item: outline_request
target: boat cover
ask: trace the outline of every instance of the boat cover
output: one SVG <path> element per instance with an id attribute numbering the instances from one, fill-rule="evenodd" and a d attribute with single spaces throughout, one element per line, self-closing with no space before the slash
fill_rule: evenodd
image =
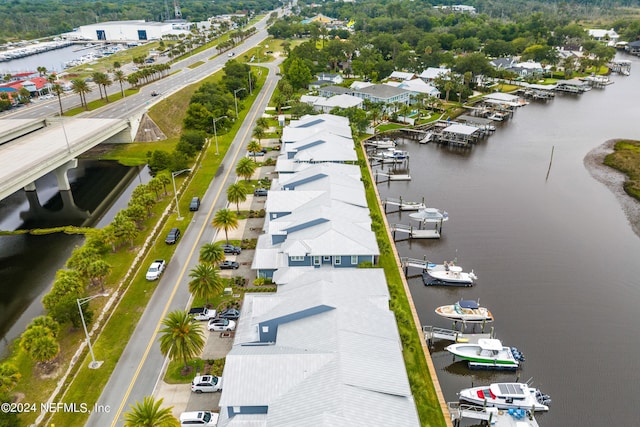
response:
<path id="1" fill-rule="evenodd" d="M 458 304 L 461 308 L 470 309 L 478 309 L 479 307 L 478 303 L 476 301 L 470 300 L 460 300 L 458 303 Z"/>

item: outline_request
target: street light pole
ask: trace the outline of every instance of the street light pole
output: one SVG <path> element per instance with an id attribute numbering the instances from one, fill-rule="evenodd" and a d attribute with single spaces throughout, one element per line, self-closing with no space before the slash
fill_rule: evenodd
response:
<path id="1" fill-rule="evenodd" d="M 183 218 L 180 213 L 179 208 L 179 204 L 177 191 L 175 181 L 175 177 L 185 172 L 189 172 L 192 170 L 190 169 L 183 169 L 183 170 L 172 172 L 172 180 L 174 191 L 175 202 L 176 206 L 177 214 L 178 215 L 177 220 L 182 220 Z"/>
<path id="2" fill-rule="evenodd" d="M 108 296 L 108 294 L 98 294 L 89 297 L 81 298 L 77 299 L 77 303 L 81 318 L 82 323 L 86 338 L 86 342 L 89 349 L 92 361 L 90 362 L 89 367 L 91 369 L 98 369 L 102 365 L 103 361 L 96 361 L 95 357 L 86 325 L 81 305 L 95 298 L 103 296 Z"/>
<path id="3" fill-rule="evenodd" d="M 235 110 L 236 115 L 236 119 L 240 118 L 239 117 L 238 113 L 237 94 L 240 91 L 245 90 L 246 92 L 246 88 L 242 87 L 244 88 L 239 88 L 235 90 L 234 91 Z"/>
<path id="4" fill-rule="evenodd" d="M 214 136 L 216 148 L 216 155 L 218 155 L 219 154 L 218 145 L 217 133 L 216 122 L 224 118 L 229 118 L 225 115 L 220 117 L 212 119 L 213 123 L 214 132 Z"/>

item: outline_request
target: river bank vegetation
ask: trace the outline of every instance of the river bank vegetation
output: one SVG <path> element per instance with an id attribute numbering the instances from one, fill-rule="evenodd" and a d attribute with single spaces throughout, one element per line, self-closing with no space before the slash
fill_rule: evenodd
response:
<path id="1" fill-rule="evenodd" d="M 628 177 L 623 186 L 626 193 L 640 201 L 640 141 L 623 140 L 616 143 L 614 147 L 614 152 L 606 156 L 604 162 L 606 165 L 614 168 L 626 174 Z"/>

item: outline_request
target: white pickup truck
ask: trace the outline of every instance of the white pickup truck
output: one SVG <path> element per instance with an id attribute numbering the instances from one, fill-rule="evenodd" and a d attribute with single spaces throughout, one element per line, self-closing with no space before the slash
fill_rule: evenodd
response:
<path id="1" fill-rule="evenodd" d="M 165 270 L 166 264 L 165 260 L 161 259 L 155 259 L 149 267 L 146 274 L 146 279 L 150 281 L 157 280 L 161 275 L 164 270 Z"/>
<path id="2" fill-rule="evenodd" d="M 196 307 L 190 309 L 189 314 L 196 320 L 204 321 L 212 319 L 216 317 L 217 313 L 215 309 L 211 309 L 203 307 Z"/>

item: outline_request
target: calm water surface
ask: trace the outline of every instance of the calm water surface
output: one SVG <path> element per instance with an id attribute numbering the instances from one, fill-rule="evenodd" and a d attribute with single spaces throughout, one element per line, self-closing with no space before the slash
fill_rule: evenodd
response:
<path id="1" fill-rule="evenodd" d="M 405 144 L 411 155 L 411 183 L 378 184 L 382 196 L 419 200 L 424 196 L 428 206 L 447 210 L 450 215 L 441 240 L 403 241 L 397 243 L 399 254 L 439 262 L 456 258 L 465 270 L 474 269 L 480 279 L 474 288 L 425 287 L 419 277 L 408 280 L 422 324 L 451 328 L 451 324 L 434 313 L 435 308 L 462 298 L 478 299 L 494 312 L 496 336 L 507 345 L 518 347 L 528 358 L 519 374 L 521 382 L 533 377 L 533 384 L 554 399 L 549 413 L 537 416 L 540 426 L 568 426 L 637 425 L 640 421 L 636 398 L 640 395 L 640 340 L 638 310 L 640 303 L 640 238 L 635 235 L 616 198 L 604 185 L 592 178 L 582 162 L 588 152 L 611 138 L 640 139 L 638 97 L 640 90 L 640 60 L 629 57 L 633 62 L 631 77 L 612 76 L 615 84 L 577 96 L 560 96 L 548 103 L 532 103 L 520 110 L 493 135 L 468 151 L 461 152 L 434 145 Z M 516 374 L 468 370 L 462 362 L 453 362 L 442 341 L 431 353 L 446 400 L 457 401 L 456 391 L 471 385 L 516 380 Z M 389 215 L 390 223 L 411 223 L 406 213 Z M 553 146 L 554 156 L 549 179 L 545 180 Z"/>

